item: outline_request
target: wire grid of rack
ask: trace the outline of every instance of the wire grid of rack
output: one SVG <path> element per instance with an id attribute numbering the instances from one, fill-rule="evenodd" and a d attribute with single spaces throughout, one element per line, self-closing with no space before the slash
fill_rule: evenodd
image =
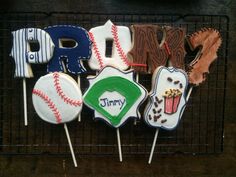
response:
<path id="1" fill-rule="evenodd" d="M 172 131 L 160 130 L 155 153 L 164 154 L 181 153 L 202 154 L 219 153 L 223 151 L 223 133 L 226 85 L 227 69 L 228 31 L 229 21 L 226 16 L 200 15 L 187 15 L 183 16 L 178 14 L 167 15 L 151 14 L 110 14 L 66 13 L 52 13 L 48 14 L 40 13 L 15 13 L 1 14 L 0 21 L 0 154 L 39 154 L 43 153 L 58 154 L 68 154 L 69 150 L 64 132 L 63 127 L 59 125 L 53 125 L 42 121 L 36 114 L 31 101 L 31 92 L 34 85 L 39 77 L 46 74 L 46 65 L 31 65 L 34 73 L 34 78 L 27 79 L 27 90 L 28 112 L 29 123 L 28 127 L 24 127 L 23 113 L 22 80 L 14 77 L 14 61 L 9 55 L 12 45 L 12 40 L 11 31 L 29 27 L 42 28 L 52 25 L 67 24 L 80 26 L 88 30 L 92 27 L 102 25 L 109 19 L 117 25 L 122 25 L 129 26 L 132 24 L 152 24 L 178 26 L 185 28 L 187 34 L 191 34 L 203 27 L 211 27 L 219 30 L 223 40 L 222 46 L 218 52 L 218 59 L 210 66 L 210 72 L 205 83 L 194 89 L 180 123 L 176 129 Z M 83 155 L 110 155 L 117 154 L 117 146 L 115 130 L 107 125 L 103 122 L 93 120 L 93 112 L 84 106 L 82 113 L 82 122 L 74 121 L 68 124 L 72 142 L 76 153 Z M 131 118 L 124 126 L 120 128 L 123 154 L 129 155 L 136 154 L 146 154 L 150 152 L 155 129 L 147 126 L 141 118 L 134 126 L 134 122 Z M 140 75 L 140 82 L 150 91 L 151 85 L 151 75 Z M 81 75 L 81 89 L 83 93 L 88 86 L 87 74 Z M 194 52 L 188 51 L 186 58 L 186 64 L 190 62 L 194 57 Z M 144 106 L 142 106 L 141 111 L 143 110 Z"/>

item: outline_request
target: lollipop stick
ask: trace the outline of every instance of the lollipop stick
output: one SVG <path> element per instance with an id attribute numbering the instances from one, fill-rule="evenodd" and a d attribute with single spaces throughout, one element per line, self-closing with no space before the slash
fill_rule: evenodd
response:
<path id="1" fill-rule="evenodd" d="M 122 153 L 121 146 L 120 135 L 119 128 L 116 129 L 117 137 L 118 145 L 119 155 L 119 159 L 121 163 L 122 161 Z"/>
<path id="2" fill-rule="evenodd" d="M 66 135 L 69 145 L 72 157 L 74 164 L 75 167 L 77 167 L 77 163 L 74 152 L 70 138 L 70 137 L 66 123 L 65 125 L 64 123 L 64 127 Z"/>
<path id="3" fill-rule="evenodd" d="M 193 86 L 191 86 L 188 92 L 186 99 L 186 101 L 188 101 L 190 96 L 193 89 Z"/>
<path id="4" fill-rule="evenodd" d="M 136 73 L 136 82 L 139 82 L 139 75 L 140 74 Z"/>
<path id="5" fill-rule="evenodd" d="M 79 113 L 78 118 L 78 122 L 81 122 L 81 113 Z M 80 87 L 80 76 L 78 74 L 78 77 L 77 82 Z"/>
<path id="6" fill-rule="evenodd" d="M 136 73 L 136 82 L 139 83 L 139 75 L 140 74 Z M 138 120 L 134 119 L 134 125 L 137 125 L 137 121 Z"/>
<path id="7" fill-rule="evenodd" d="M 157 128 L 155 134 L 152 146 L 151 151 L 149 158 L 148 164 L 151 164 L 152 159 L 155 147 L 157 138 L 158 136 L 159 128 Z"/>
<path id="8" fill-rule="evenodd" d="M 28 125 L 27 112 L 27 97 L 26 93 L 27 95 L 26 88 L 26 80 L 27 79 L 23 78 L 23 93 L 24 107 L 24 123 L 26 127 Z"/>

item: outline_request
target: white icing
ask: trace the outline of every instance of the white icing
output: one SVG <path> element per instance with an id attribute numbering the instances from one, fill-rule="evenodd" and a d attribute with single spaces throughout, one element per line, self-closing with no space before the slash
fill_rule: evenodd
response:
<path id="1" fill-rule="evenodd" d="M 43 30 L 36 28 L 26 28 L 15 31 L 12 32 L 13 38 L 13 46 L 10 55 L 14 58 L 15 62 L 15 77 L 24 77 L 28 78 L 33 77 L 33 73 L 31 68 L 30 63 L 46 63 L 51 59 L 53 55 L 54 45 L 50 36 L 50 35 Z M 31 51 L 31 49 L 29 43 L 34 41 L 37 41 L 39 45 L 39 50 L 37 51 Z"/>
<path id="2" fill-rule="evenodd" d="M 145 109 L 144 114 L 145 121 L 151 126 L 155 127 L 159 127 L 170 130 L 176 127 L 183 113 L 186 103 L 185 96 L 186 98 L 186 89 L 188 84 L 187 75 L 183 70 L 172 68 L 174 67 L 171 67 L 167 68 L 162 66 L 158 68 L 157 68 L 153 74 L 152 81 L 152 89 L 150 93 L 150 98 L 148 103 Z M 179 104 L 175 113 L 174 109 L 170 111 L 172 113 L 165 113 L 165 97 L 164 99 L 165 92 L 170 90 L 171 89 L 178 89 L 182 94 L 180 98 Z M 163 101 L 159 103 L 158 104 L 157 108 L 154 104 L 155 98 L 156 96 L 159 100 Z M 155 114 L 156 116 L 160 115 L 162 116 L 156 120 L 158 121 L 154 121 L 154 118 Z M 153 109 L 158 110 L 156 111 L 161 110 L 159 113 L 155 113 L 154 114 Z M 174 84 L 174 81 L 179 81 L 179 84 Z M 168 81 L 168 77 L 172 79 L 172 81 Z M 171 104 L 167 104 L 170 102 L 166 102 L 166 105 L 173 105 Z M 150 114 L 152 118 L 150 121 L 149 116 Z M 182 88 L 180 88 L 180 83 L 182 84 Z M 162 121 L 166 119 L 166 122 L 162 122 Z"/>
<path id="3" fill-rule="evenodd" d="M 126 100 L 124 96 L 123 96 L 119 93 L 114 91 L 112 92 L 106 91 L 101 95 L 99 99 L 100 105 L 100 106 L 112 115 L 115 116 L 117 116 L 121 111 L 125 105 L 126 104 Z"/>
<path id="4" fill-rule="evenodd" d="M 101 66 L 98 59 L 96 55 L 96 51 L 95 51 L 93 46 L 92 48 L 92 55 L 88 63 L 91 69 L 95 70 L 99 70 L 106 66 L 112 66 L 117 68 L 121 70 L 125 70 L 128 69 L 129 65 L 123 61 L 115 44 L 114 36 L 112 32 L 112 27 L 113 23 L 109 20 L 105 23 L 105 25 L 92 28 L 91 28 L 89 32 L 93 34 L 98 53 L 100 53 L 103 65 L 101 68 Z M 131 47 L 131 37 L 130 32 L 128 27 L 122 26 L 116 26 L 117 28 L 117 32 L 119 43 L 119 44 L 125 55 L 130 51 Z M 105 56 L 106 46 L 106 40 L 108 40 L 109 39 L 113 39 L 112 57 L 107 57 Z"/>
<path id="5" fill-rule="evenodd" d="M 81 111 L 82 109 L 82 104 L 79 106 L 72 105 L 68 103 L 67 104 L 63 98 L 58 94 L 55 88 L 55 80 L 53 74 L 55 73 L 51 73 L 41 77 L 36 83 L 34 87 L 34 90 L 39 90 L 43 92 L 55 105 L 55 106 L 59 112 L 61 117 L 61 122 L 59 123 L 65 123 L 71 121 L 76 118 Z M 61 90 L 66 97 L 71 99 L 75 101 L 79 101 L 82 102 L 82 94 L 80 89 L 77 83 L 71 77 L 67 75 L 62 73 L 58 73 L 59 77 L 59 82 L 61 89 Z M 35 94 L 32 94 L 33 104 L 34 107 L 39 117 L 46 121 L 50 123 L 56 124 L 58 123 L 55 117 L 55 115 L 51 108 L 48 105 L 42 98 Z"/>

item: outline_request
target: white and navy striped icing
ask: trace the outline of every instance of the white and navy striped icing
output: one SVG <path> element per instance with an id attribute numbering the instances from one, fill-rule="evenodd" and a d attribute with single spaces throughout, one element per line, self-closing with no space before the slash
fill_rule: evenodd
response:
<path id="1" fill-rule="evenodd" d="M 19 77 L 28 78 L 33 77 L 33 73 L 30 64 L 34 63 L 35 64 L 43 63 L 47 63 L 51 58 L 53 55 L 54 45 L 52 40 L 48 33 L 47 33 L 43 30 L 36 28 L 23 28 L 25 29 L 21 29 L 12 32 L 13 38 L 13 46 L 10 55 L 14 58 L 15 62 L 15 77 Z M 29 43 L 31 41 L 37 41 L 39 44 L 39 50 L 37 51 L 31 51 Z"/>

